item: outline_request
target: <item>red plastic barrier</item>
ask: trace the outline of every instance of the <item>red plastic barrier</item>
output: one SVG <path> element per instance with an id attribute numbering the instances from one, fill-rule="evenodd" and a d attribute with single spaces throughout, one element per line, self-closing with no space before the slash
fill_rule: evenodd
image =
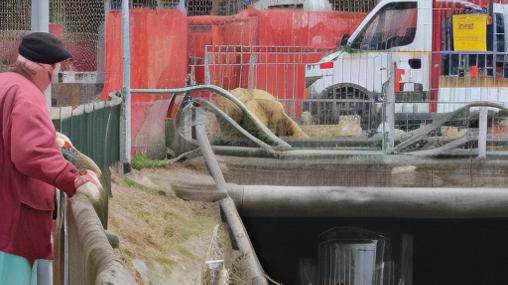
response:
<path id="1" fill-rule="evenodd" d="M 73 67 L 75 71 L 97 71 L 97 65 L 96 61 L 97 55 L 97 42 L 93 40 L 74 40 L 63 38 L 65 48 L 72 54 L 73 58 Z"/>
<path id="2" fill-rule="evenodd" d="M 140 9 L 131 9 L 130 13 L 131 33 L 131 88 L 163 88 L 184 87 L 187 69 L 187 29 L 185 15 L 179 10 L 166 9 L 162 10 Z M 103 98 L 105 99 L 109 92 L 120 90 L 122 85 L 122 59 L 121 36 L 121 15 L 117 10 L 107 14 L 106 21 L 105 87 Z"/>
<path id="3" fill-rule="evenodd" d="M 305 46 L 324 49 L 335 49 L 345 33 L 351 34 L 364 18 L 367 14 L 363 13 L 335 12 L 310 12 L 299 10 L 261 10 L 256 12 L 259 19 L 259 39 L 258 44 L 264 46 Z"/>
<path id="4" fill-rule="evenodd" d="M 257 29 L 257 17 L 248 17 L 250 16 L 246 15 L 228 16 L 198 16 L 188 17 L 189 33 L 188 49 L 189 53 L 190 64 L 195 66 L 195 77 L 197 82 L 203 84 L 204 82 L 204 69 L 202 65 L 204 65 L 205 47 L 208 45 L 242 45 L 249 46 L 258 44 L 256 35 Z"/>
<path id="5" fill-rule="evenodd" d="M 254 67 L 254 74 L 255 88 L 262 89 L 267 91 L 280 99 L 285 99 L 285 105 L 292 114 L 299 115 L 302 110 L 301 100 L 307 96 L 304 86 L 305 63 L 317 62 L 326 52 L 319 53 L 313 52 L 305 53 L 304 48 L 288 49 L 280 48 L 286 46 L 305 47 L 323 50 L 330 50 L 335 49 L 345 33 L 351 34 L 367 14 L 363 13 L 329 12 L 309 12 L 301 10 L 258 10 L 250 8 L 234 16 L 226 17 L 203 16 L 189 17 L 189 55 L 191 59 L 191 65 L 197 65 L 194 70 L 196 81 L 200 84 L 204 84 L 204 74 L 203 61 L 206 45 L 222 46 L 213 50 L 213 57 L 209 57 L 210 75 L 211 83 L 227 89 L 232 89 L 240 87 L 247 88 L 249 77 L 249 61 L 252 55 L 252 51 L 249 46 L 260 46 Z M 246 46 L 245 50 L 240 49 L 234 45 Z"/>
<path id="6" fill-rule="evenodd" d="M 64 28 L 61 24 L 55 23 L 49 23 L 49 32 L 58 37 L 62 38 L 64 35 Z"/>
<path id="7" fill-rule="evenodd" d="M 184 87 L 187 74 L 187 25 L 181 23 L 186 23 L 186 17 L 180 10 L 166 9 L 157 10 L 147 9 L 130 9 L 131 41 L 131 88 L 173 88 Z M 120 90 L 122 86 L 122 59 L 121 26 L 121 13 L 117 11 L 111 11 L 106 18 L 105 76 L 104 88 L 101 98 L 106 99 L 109 93 Z M 151 102 L 161 97 L 159 96 L 137 94 L 132 96 L 132 139 L 134 142 L 140 129 L 144 124 L 145 117 Z"/>
<path id="8" fill-rule="evenodd" d="M 21 41 L 21 39 L 22 35 L 20 34 L 18 39 L 0 39 L 0 66 L 7 66 L 15 63 L 18 53 L 18 48 Z"/>

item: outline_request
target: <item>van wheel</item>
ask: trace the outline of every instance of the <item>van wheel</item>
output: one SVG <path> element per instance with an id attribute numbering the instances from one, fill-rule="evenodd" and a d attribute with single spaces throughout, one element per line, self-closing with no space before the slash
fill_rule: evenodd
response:
<path id="1" fill-rule="evenodd" d="M 310 107 L 311 113 L 318 124 L 338 124 L 340 116 L 349 115 L 358 115 L 361 119 L 361 125 L 363 130 L 374 128 L 373 121 L 374 110 L 373 109 L 374 103 L 373 99 L 371 99 L 366 90 L 358 86 L 346 85 L 341 84 L 329 87 L 323 91 L 316 101 L 310 103 Z"/>

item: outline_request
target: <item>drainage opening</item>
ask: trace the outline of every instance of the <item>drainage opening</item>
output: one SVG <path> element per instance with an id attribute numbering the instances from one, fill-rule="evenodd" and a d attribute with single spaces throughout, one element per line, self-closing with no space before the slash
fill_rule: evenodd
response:
<path id="1" fill-rule="evenodd" d="M 259 258 L 266 272 L 274 279 L 285 284 L 368 285 L 378 285 L 481 284 L 508 284 L 508 277 L 504 272 L 508 265 L 508 219 L 470 220 L 427 220 L 405 219 L 358 219 L 266 218 L 243 218 Z"/>

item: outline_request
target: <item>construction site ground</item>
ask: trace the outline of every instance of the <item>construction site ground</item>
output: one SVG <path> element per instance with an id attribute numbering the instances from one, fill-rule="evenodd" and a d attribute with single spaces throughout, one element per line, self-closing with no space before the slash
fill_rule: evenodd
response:
<path id="1" fill-rule="evenodd" d="M 112 193 L 114 198 L 110 199 L 109 212 L 109 231 L 119 237 L 120 243 L 118 251 L 128 268 L 136 278 L 139 284 L 200 284 L 201 276 L 206 257 L 216 225 L 221 224 L 219 206 L 216 202 L 185 201 L 176 197 L 171 185 L 185 183 L 198 183 L 204 185 L 213 185 L 213 180 L 204 169 L 182 164 L 176 164 L 163 168 L 136 170 L 125 176 L 113 173 Z"/>

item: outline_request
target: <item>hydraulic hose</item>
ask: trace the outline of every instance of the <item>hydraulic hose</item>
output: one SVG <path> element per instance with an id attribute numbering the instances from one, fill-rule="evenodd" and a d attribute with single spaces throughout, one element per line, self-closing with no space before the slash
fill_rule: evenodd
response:
<path id="1" fill-rule="evenodd" d="M 278 147 L 285 148 L 291 148 L 291 146 L 286 142 L 278 137 L 267 127 L 253 114 L 248 109 L 243 103 L 232 94 L 228 91 L 220 87 L 213 85 L 198 85 L 189 87 L 170 89 L 135 89 L 131 90 L 131 93 L 147 93 L 164 94 L 185 93 L 193 91 L 212 91 L 218 95 L 226 98 L 232 102 L 240 108 L 240 109 L 260 132 L 260 138 L 267 143 L 272 144 Z"/>

